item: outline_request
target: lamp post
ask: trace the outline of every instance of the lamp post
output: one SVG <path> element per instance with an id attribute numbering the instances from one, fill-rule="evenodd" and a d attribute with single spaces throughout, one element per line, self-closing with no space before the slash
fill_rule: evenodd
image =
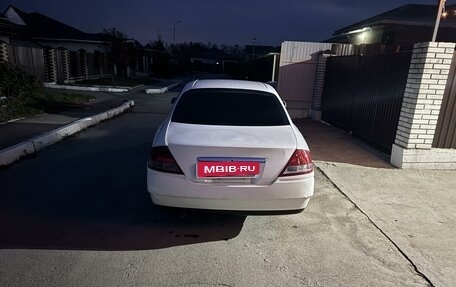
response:
<path id="1" fill-rule="evenodd" d="M 174 22 L 173 27 L 173 43 L 175 46 L 176 38 L 175 40 L 176 36 L 176 25 L 180 23 L 181 23 L 180 19 L 179 21 Z"/>
<path id="2" fill-rule="evenodd" d="M 434 30 L 432 38 L 432 42 L 435 42 L 441 18 L 445 5 L 446 0 L 438 0 L 439 2 L 438 7 L 436 20 L 434 28 Z"/>
<path id="3" fill-rule="evenodd" d="M 253 60 L 255 57 L 255 47 L 256 37 L 253 37 L 252 39 L 253 41 L 252 58 Z"/>

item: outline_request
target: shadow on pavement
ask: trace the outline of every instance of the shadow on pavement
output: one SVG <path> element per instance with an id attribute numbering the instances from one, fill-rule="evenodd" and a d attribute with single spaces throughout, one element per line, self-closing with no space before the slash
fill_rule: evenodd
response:
<path id="1" fill-rule="evenodd" d="M 115 133 L 115 139 L 108 135 L 100 136 L 95 147 L 90 147 L 86 141 L 77 136 L 38 154 L 36 158 L 26 160 L 0 173 L 1 190 L 0 195 L 0 249 L 56 249 L 79 250 L 140 250 L 155 249 L 213 241 L 228 240 L 237 236 L 243 227 L 245 216 L 198 212 L 187 210 L 156 207 L 152 204 L 146 188 L 145 164 L 150 144 L 136 145 L 135 140 L 127 141 L 120 147 L 113 145 L 111 141 L 118 141 L 123 135 Z M 93 130 L 90 139 L 97 138 L 98 130 Z"/>
<path id="2" fill-rule="evenodd" d="M 165 248 L 176 246 L 231 239 L 237 236 L 242 228 L 246 216 L 236 216 L 216 214 L 208 214 L 192 211 L 151 207 L 149 214 L 142 214 L 143 216 L 126 215 L 115 218 L 107 219 L 102 216 L 82 219 L 75 215 L 72 219 L 62 217 L 57 219 L 48 217 L 44 214 L 20 214 L 14 211 L 1 210 L 0 229 L 0 249 L 32 249 L 95 250 L 144 250 Z"/>

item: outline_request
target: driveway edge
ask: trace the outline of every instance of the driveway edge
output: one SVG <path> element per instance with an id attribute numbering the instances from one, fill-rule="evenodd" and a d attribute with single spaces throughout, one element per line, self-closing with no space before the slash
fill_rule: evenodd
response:
<path id="1" fill-rule="evenodd" d="M 94 116 L 82 118 L 71 123 L 32 138 L 29 140 L 24 141 L 13 146 L 0 150 L 0 167 L 6 166 L 16 161 L 25 156 L 35 153 L 44 148 L 60 141 L 66 137 L 74 134 L 99 123 L 102 121 L 109 119 L 122 113 L 134 106 L 134 101 L 130 100 L 120 106 L 109 110 L 105 112 L 94 115 Z"/>
<path id="2" fill-rule="evenodd" d="M 182 81 L 179 81 L 177 82 L 162 88 L 153 88 L 147 89 L 144 91 L 148 94 L 161 94 L 166 92 L 182 84 Z"/>
<path id="3" fill-rule="evenodd" d="M 89 86 L 64 85 L 55 84 L 51 83 L 43 83 L 43 86 L 48 88 L 57 89 L 72 90 L 81 91 L 102 92 L 106 92 L 119 93 L 128 92 L 132 90 L 140 87 L 145 85 L 140 85 L 132 87 L 110 86 L 101 86 L 97 85 Z"/>

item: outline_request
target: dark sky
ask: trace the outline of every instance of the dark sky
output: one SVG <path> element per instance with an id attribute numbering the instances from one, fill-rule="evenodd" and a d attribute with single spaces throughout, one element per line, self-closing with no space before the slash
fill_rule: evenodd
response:
<path id="1" fill-rule="evenodd" d="M 103 27 L 115 27 L 144 44 L 152 40 L 156 40 L 158 29 L 165 43 L 173 43 L 173 22 L 182 21 L 176 27 L 176 42 L 196 42 L 224 44 L 251 44 L 253 37 L 257 38 L 256 45 L 278 45 L 285 40 L 317 41 L 329 38 L 333 31 L 358 21 L 408 3 L 425 4 L 436 4 L 438 0 L 383 0 L 270 0 L 164 0 L 160 1 L 150 0 L 83 0 L 73 1 L 51 0 L 0 0 L 0 10 L 4 11 L 10 3 L 27 12 L 39 12 L 87 32 L 100 32 Z"/>

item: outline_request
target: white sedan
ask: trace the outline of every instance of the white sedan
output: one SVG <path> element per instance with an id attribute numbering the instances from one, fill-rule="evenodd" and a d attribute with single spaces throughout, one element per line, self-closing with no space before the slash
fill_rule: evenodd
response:
<path id="1" fill-rule="evenodd" d="M 147 166 L 147 186 L 153 202 L 158 205 L 184 208 L 241 211 L 298 211 L 305 208 L 314 192 L 314 168 L 308 146 L 304 138 L 291 120 L 282 101 L 276 91 L 270 85 L 258 82 L 230 80 L 197 80 L 187 84 L 174 102 L 173 108 L 156 133 L 150 153 Z"/>

